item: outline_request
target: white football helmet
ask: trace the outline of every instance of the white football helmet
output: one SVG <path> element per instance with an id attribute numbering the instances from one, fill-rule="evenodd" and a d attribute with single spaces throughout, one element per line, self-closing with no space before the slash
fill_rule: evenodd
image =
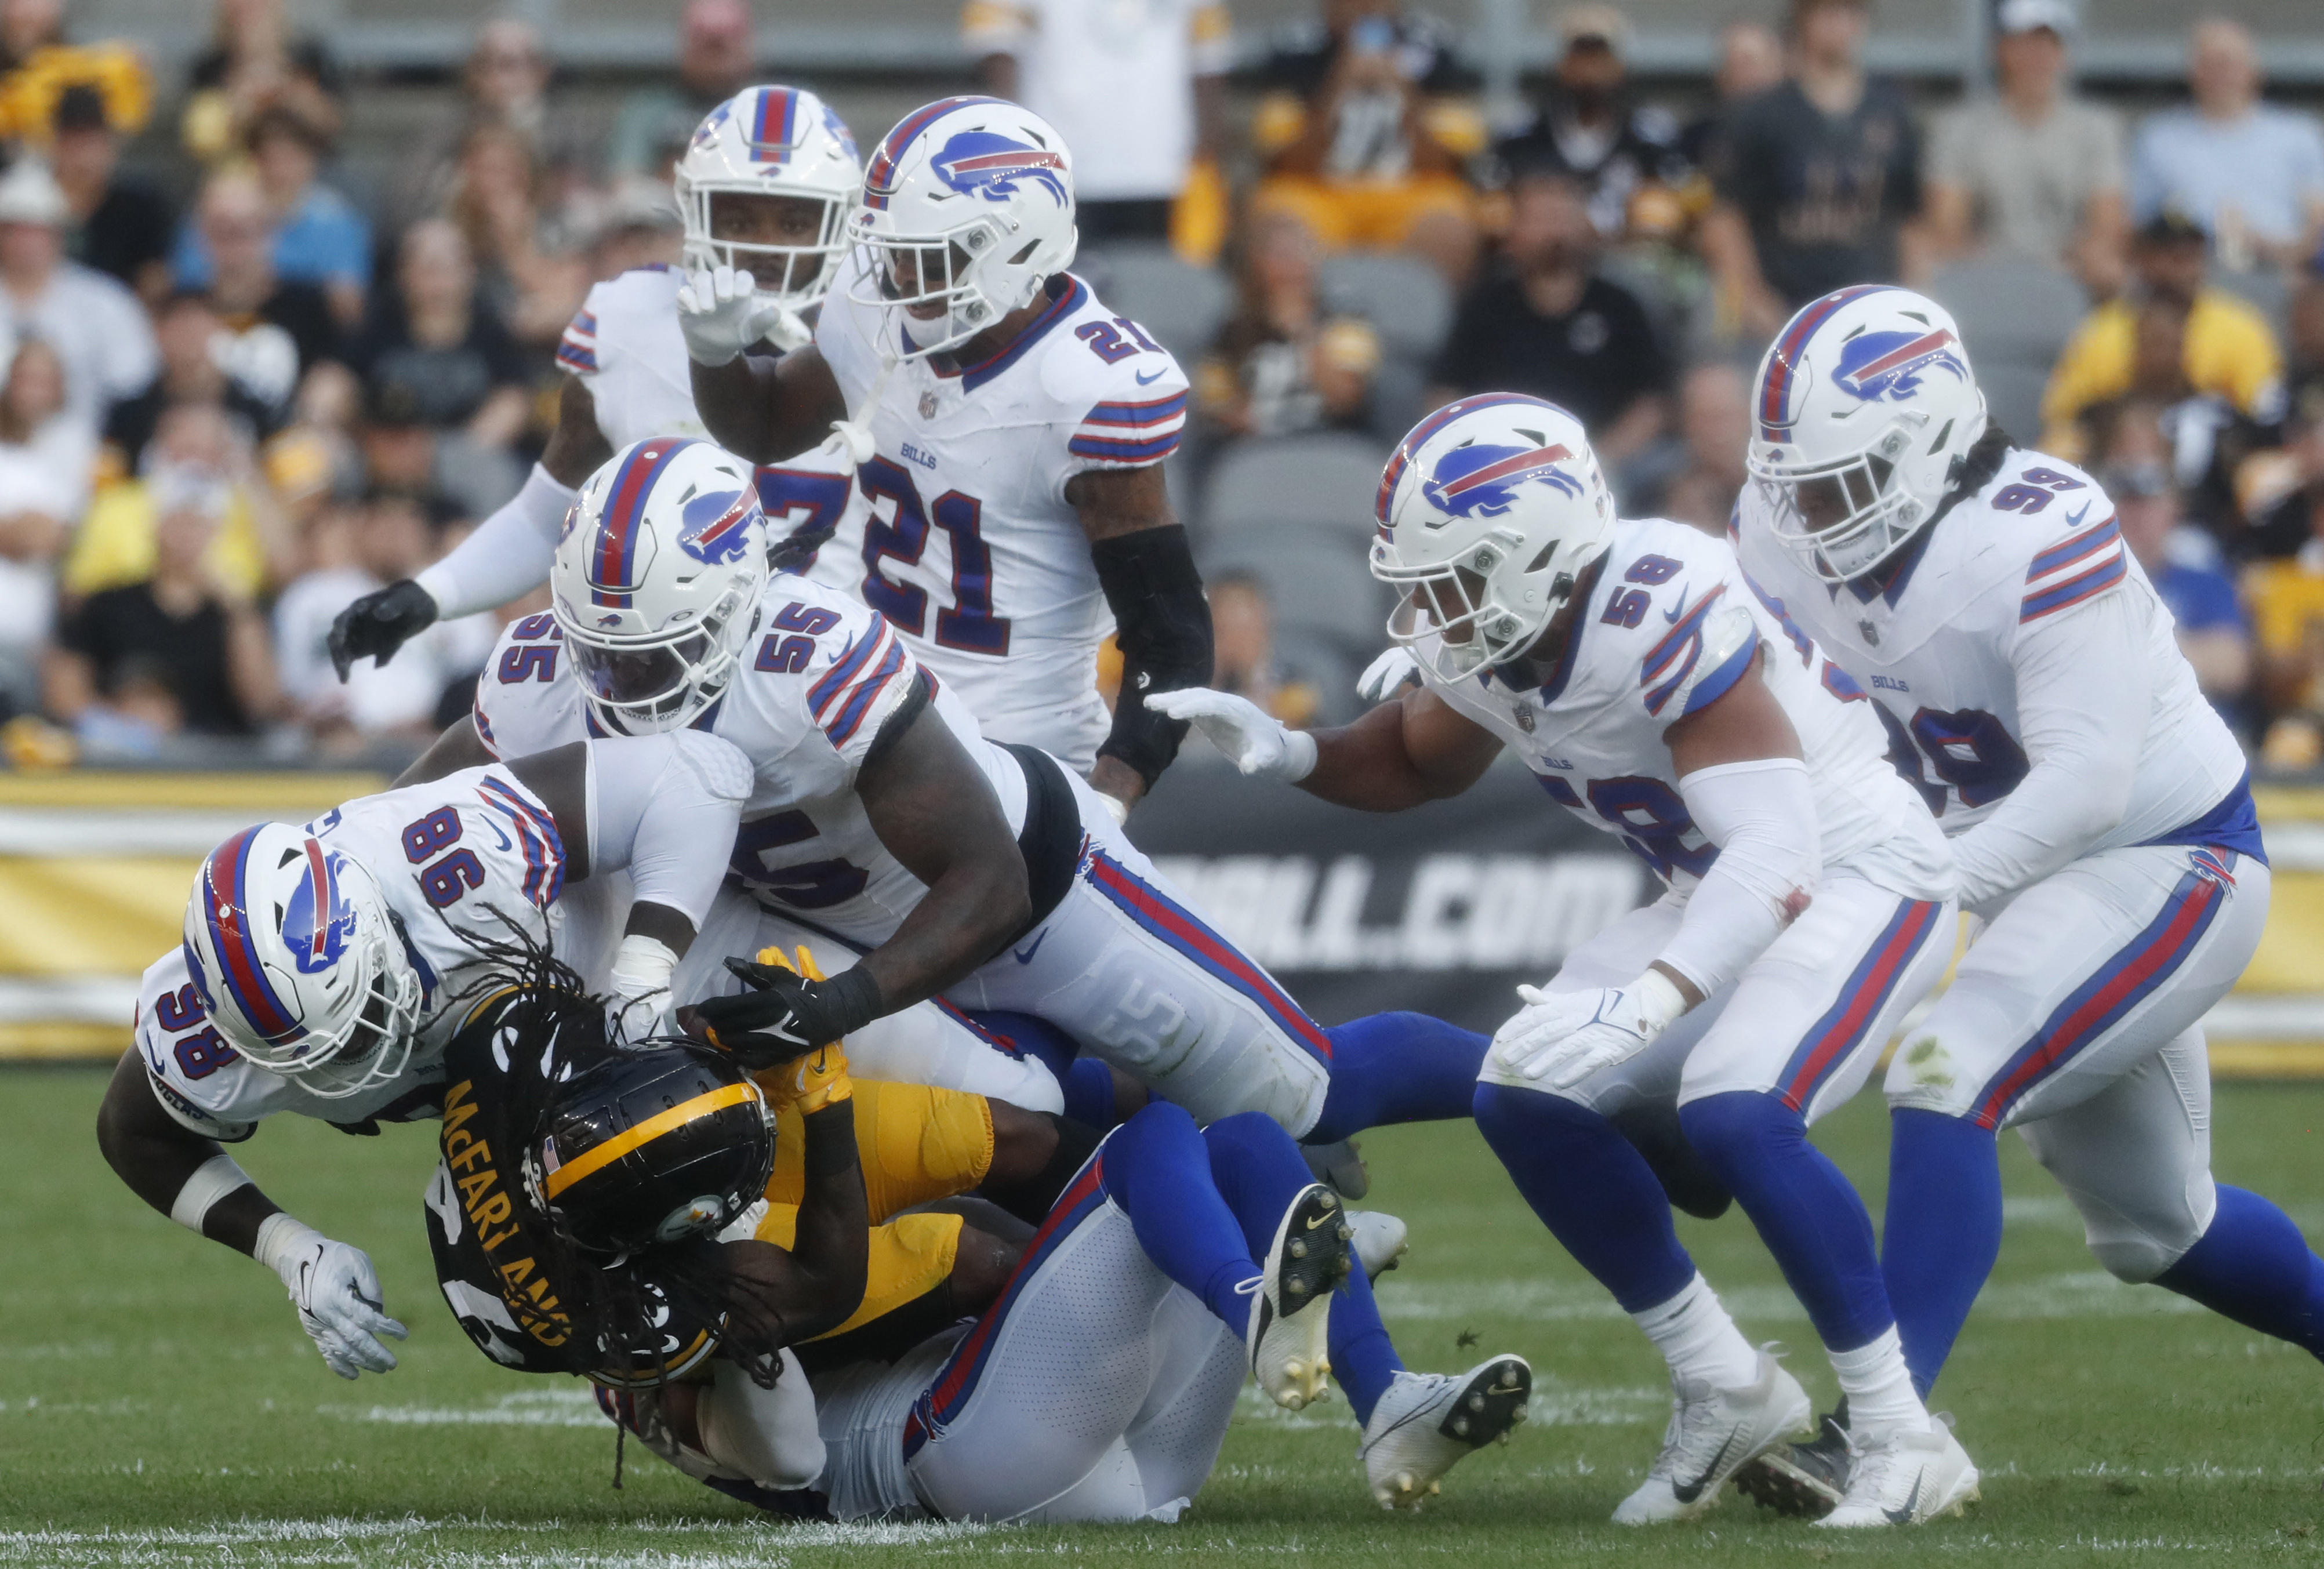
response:
<path id="1" fill-rule="evenodd" d="M 1078 248 L 1072 165 L 1065 142 L 1045 120 L 1016 104 L 989 97 L 962 96 L 930 104 L 904 117 L 873 152 L 862 198 L 849 219 L 849 235 L 865 249 L 865 263 L 853 296 L 862 303 L 881 305 L 903 323 L 907 359 L 955 346 L 1037 299 L 1046 281 L 1069 266 Z"/>
<path id="2" fill-rule="evenodd" d="M 689 269 L 706 270 L 723 264 L 753 274 L 760 293 L 771 296 L 797 312 L 820 303 L 835 276 L 835 259 L 846 249 L 845 221 L 862 184 L 860 160 L 853 136 L 834 111 L 811 91 L 771 85 L 750 87 L 714 109 L 703 121 L 674 170 L 674 190 L 685 226 L 685 257 Z M 812 244 L 779 245 L 715 238 L 713 222 L 715 199 L 721 196 L 791 198 L 821 204 L 817 237 Z"/>
<path id="3" fill-rule="evenodd" d="M 1936 302 L 1902 287 L 1860 285 L 1837 291 L 1806 305 L 1791 319 L 1763 358 L 1754 390 L 1754 432 L 1746 464 L 1767 503 L 1772 531 L 1821 577 L 1835 584 L 1861 577 L 1895 554 L 1932 516 L 1988 424 L 1986 405 L 1952 317 Z"/>
<path id="4" fill-rule="evenodd" d="M 184 952 L 194 985 L 211 1022 L 240 1054 L 261 1067 L 291 1077 L 317 1096 L 343 1099 L 401 1075 L 414 1049 L 423 985 L 370 870 L 298 826 L 276 823 L 245 828 L 212 852 L 199 871 L 184 921 Z"/>
<path id="5" fill-rule="evenodd" d="M 642 734 L 677 730 L 688 725 L 724 693 L 751 632 L 768 575 L 765 524 L 750 464 L 704 440 L 658 436 L 623 448 L 586 481 L 566 521 L 550 575 L 553 611 L 566 640 L 584 700 L 600 727 L 613 734 Z"/>
<path id="6" fill-rule="evenodd" d="M 1405 593 L 1387 628 L 1393 641 L 1410 649 L 1434 633 L 1437 646 L 1425 663 L 1444 680 L 1455 680 L 1526 653 L 1570 596 L 1583 571 L 1609 548 L 1616 516 L 1614 500 L 1581 422 L 1568 411 L 1540 399 L 1516 393 L 1485 393 L 1460 400 L 1428 416 L 1404 438 L 1385 467 L 1376 505 L 1378 531 L 1370 558 L 1373 576 Z"/>

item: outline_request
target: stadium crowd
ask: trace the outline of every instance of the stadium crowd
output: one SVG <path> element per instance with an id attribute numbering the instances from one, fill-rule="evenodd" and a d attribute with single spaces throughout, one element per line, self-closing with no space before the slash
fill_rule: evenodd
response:
<path id="1" fill-rule="evenodd" d="M 1349 715 L 1355 673 L 1385 640 L 1349 623 L 1349 595 L 1378 597 L 1362 568 L 1379 460 L 1420 413 L 1464 391 L 1518 389 L 1572 409 L 1611 467 L 1624 510 L 1720 531 L 1742 482 L 1752 366 L 1800 303 L 1850 281 L 1907 281 L 1953 309 L 2003 426 L 2099 474 L 2210 697 L 2266 766 L 2301 771 L 2324 761 L 2324 136 L 2314 115 L 2269 102 L 2252 36 L 2232 20 L 2199 20 L 2188 33 L 2187 101 L 2135 121 L 2073 88 L 2076 14 L 2069 0 L 2000 0 L 1993 44 L 1994 96 L 1938 107 L 1864 69 L 1868 9 L 1858 0 L 1794 0 L 1780 33 L 1740 21 L 1723 30 L 1710 95 L 1666 105 L 1633 87 L 1622 11 L 1587 4 L 1554 14 L 1555 64 L 1518 115 L 1495 123 L 1456 32 L 1394 0 L 1318 0 L 1311 23 L 1260 50 L 1238 50 L 1217 0 L 1155 0 L 1124 28 L 1063 0 L 968 0 L 961 36 L 984 90 L 1020 98 L 1063 131 L 1075 155 L 1085 275 L 1185 362 L 1201 417 L 1171 475 L 1213 593 L 1219 680 L 1296 724 Z M 458 716 L 502 622 L 540 604 L 434 627 L 387 665 L 337 680 L 323 643 L 341 606 L 429 562 L 516 492 L 555 419 L 558 339 L 592 282 L 679 254 L 667 171 L 704 112 L 749 81 L 786 78 L 758 49 L 743 0 L 691 0 L 667 79 L 635 88 L 610 117 L 585 114 L 547 39 L 512 15 L 483 20 L 460 79 L 461 112 L 403 149 L 391 179 L 352 179 L 337 155 L 356 82 L 272 0 L 217 0 L 214 41 L 180 80 L 162 80 L 132 42 L 78 40 L 64 0 L 0 0 L 0 743 L 14 762 L 389 757 Z"/>

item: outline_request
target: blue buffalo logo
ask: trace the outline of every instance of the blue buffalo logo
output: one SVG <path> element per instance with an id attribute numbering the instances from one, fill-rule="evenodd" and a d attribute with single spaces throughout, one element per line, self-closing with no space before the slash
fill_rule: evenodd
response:
<path id="1" fill-rule="evenodd" d="M 1843 344 L 1834 380 L 1842 390 L 1861 401 L 1904 401 L 1920 391 L 1923 374 L 1940 367 L 1962 381 L 1968 380 L 1968 366 L 1955 348 L 1959 340 L 1950 329 L 1937 328 L 1920 334 L 1900 331 L 1865 333 Z"/>
<path id="2" fill-rule="evenodd" d="M 850 162 L 860 162 L 860 158 L 857 144 L 850 130 L 830 106 L 825 105 L 824 114 L 826 129 L 844 149 Z"/>
<path id="3" fill-rule="evenodd" d="M 306 841 L 307 873 L 294 888 L 283 909 L 282 937 L 293 963 L 301 974 L 314 974 L 327 971 L 344 956 L 356 925 L 355 909 L 344 891 L 342 858 L 335 853 L 326 853 L 316 840 Z"/>
<path id="4" fill-rule="evenodd" d="M 1064 182 L 1065 160 L 1059 153 L 988 131 L 969 130 L 952 136 L 932 161 L 931 168 L 947 187 L 963 195 L 976 195 L 996 202 L 1019 194 L 1021 182 L 1031 181 L 1046 188 L 1062 208 L 1069 200 Z"/>
<path id="5" fill-rule="evenodd" d="M 717 141 L 720 129 L 732 117 L 733 106 L 731 100 L 719 106 L 696 128 L 691 139 L 691 145 L 696 149 L 707 149 Z"/>
<path id="6" fill-rule="evenodd" d="M 1584 493 L 1580 480 L 1556 466 L 1575 457 L 1565 446 L 1523 448 L 1473 443 L 1452 450 L 1439 460 L 1423 488 L 1424 499 L 1441 511 L 1460 517 L 1498 517 L 1517 504 L 1517 488 L 1526 482 L 1541 482 L 1579 500 Z"/>
<path id="7" fill-rule="evenodd" d="M 728 564 L 742 558 L 750 543 L 750 522 L 759 513 L 755 495 L 748 489 L 731 493 L 714 493 L 697 496 L 684 504 L 678 540 L 680 548 L 696 559 L 710 565 Z"/>

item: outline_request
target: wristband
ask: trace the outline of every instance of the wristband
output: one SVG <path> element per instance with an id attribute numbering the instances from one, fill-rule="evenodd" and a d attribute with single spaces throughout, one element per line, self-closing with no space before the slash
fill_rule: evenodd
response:
<path id="1" fill-rule="evenodd" d="M 282 1260 L 286 1255 L 311 1244 L 328 1241 L 322 1234 L 284 1212 L 279 1212 L 269 1216 L 260 1225 L 252 1252 L 253 1257 L 280 1275 L 282 1271 Z"/>
<path id="2" fill-rule="evenodd" d="M 221 1153 L 206 1161 L 192 1173 L 180 1190 L 170 1211 L 171 1220 L 201 1235 L 206 1216 L 219 1200 L 254 1182 L 230 1156 Z"/>
<path id="3" fill-rule="evenodd" d="M 1278 777 L 1284 784 L 1296 784 L 1311 775 L 1318 762 L 1318 745 L 1313 734 L 1307 731 L 1286 730 L 1285 742 L 1286 760 Z"/>
<path id="4" fill-rule="evenodd" d="M 805 1177 L 810 1181 L 843 1174 L 859 1165 L 853 1107 L 840 1103 L 807 1114 L 803 1161 Z"/>

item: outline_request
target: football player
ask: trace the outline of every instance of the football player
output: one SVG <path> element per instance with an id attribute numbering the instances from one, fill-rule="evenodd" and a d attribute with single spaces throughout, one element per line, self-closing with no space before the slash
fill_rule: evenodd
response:
<path id="1" fill-rule="evenodd" d="M 1171 513 L 1160 464 L 1179 444 L 1189 384 L 1171 355 L 1066 270 L 1077 249 L 1071 154 L 1052 126 L 1020 106 L 989 97 L 954 97 L 908 114 L 876 148 L 846 231 L 858 248 L 822 309 L 809 346 L 771 361 L 748 353 L 763 340 L 802 341 L 797 318 L 726 268 L 696 272 L 679 295 L 697 405 L 713 436 L 736 453 L 770 464 L 816 446 L 836 421 L 846 422 L 862 499 L 812 570 L 883 614 L 915 657 L 958 694 L 994 740 L 1041 747 L 1091 780 L 1121 814 L 1170 762 L 1184 729 L 1145 706 L 1147 695 L 1207 680 L 1213 658 L 1210 617 L 1185 533 Z M 1111 629 L 1124 657 L 1121 695 L 1110 721 L 1096 688 L 1098 646 Z"/>
<path id="2" fill-rule="evenodd" d="M 205 860 L 188 906 L 184 944 L 150 966 L 142 982 L 133 1048 L 122 1058 L 99 1112 L 98 1140 L 109 1164 L 138 1196 L 187 1227 L 274 1268 L 331 1371 L 348 1379 L 396 1365 L 379 1335 L 400 1336 L 364 1251 L 316 1232 L 270 1201 L 220 1145 L 247 1140 L 263 1117 L 288 1111 L 371 1133 L 379 1122 L 436 1115 L 443 1094 L 442 1051 L 477 982 L 509 942 L 548 943 L 566 882 L 626 870 L 636 891 L 623 936 L 604 973 L 629 1029 L 642 1029 L 666 1011 L 670 972 L 711 905 L 748 787 L 748 764 L 728 743 L 699 733 L 590 741 L 351 801 L 307 825 L 265 824 L 235 834 Z"/>
<path id="3" fill-rule="evenodd" d="M 616 449 L 653 436 L 701 436 L 676 302 L 685 272 L 656 263 L 594 285 L 560 340 L 556 363 L 564 373 L 557 427 L 521 492 L 445 558 L 417 576 L 356 600 L 334 621 L 329 650 L 343 681 L 355 659 L 389 660 L 403 642 L 438 620 L 485 611 L 529 594 L 546 581 L 558 532 L 581 483 Z M 706 115 L 673 171 L 689 267 L 726 267 L 761 300 L 799 318 L 813 311 L 830 289 L 846 245 L 843 226 L 862 184 L 854 138 L 833 110 L 810 91 L 775 85 L 749 87 Z M 803 549 L 833 532 L 850 498 L 852 463 L 842 447 L 757 475 L 767 514 L 800 531 Z"/>
<path id="4" fill-rule="evenodd" d="M 2080 1210 L 2091 1251 L 2118 1279 L 2155 1283 L 2324 1357 L 2324 1266 L 2273 1204 L 2211 1178 L 2208 1057 L 2200 1022 L 2249 962 L 2264 925 L 2271 879 L 2242 752 L 2174 644 L 2170 616 L 2123 540 L 2111 502 L 2083 470 L 2017 445 L 1990 419 L 1953 318 L 1928 298 L 1897 287 L 1856 287 L 1803 307 L 1763 359 L 1755 390 L 1750 488 L 1736 514 L 1740 554 L 1771 614 L 1787 615 L 1868 685 L 1897 758 L 1952 840 L 1963 906 L 1985 923 L 1947 991 L 1897 1052 L 1886 1080 L 1894 1126 L 1884 1267 L 1917 1386 L 1932 1384 L 1994 1260 L 2003 1235 L 1997 1131 L 2013 1126 Z M 1821 1471 L 1800 1472 L 1814 1508 L 1868 1490 L 1840 1479 L 1847 1451 L 1827 1444 Z"/>
<path id="5" fill-rule="evenodd" d="M 439 761 L 535 751 L 594 733 L 674 731 L 697 725 L 740 745 L 756 771 L 731 869 L 762 905 L 861 960 L 823 980 L 785 977 L 761 994 L 703 1000 L 703 1016 L 730 1040 L 757 1031 L 790 1046 L 853 1036 L 872 1022 L 938 994 L 958 1008 L 1030 1015 L 1207 1121 L 1262 1111 L 1297 1136 L 1325 1143 L 1381 1122 L 1466 1116 L 1484 1038 L 1415 1014 L 1383 1014 L 1324 1029 L 1263 971 L 1175 894 L 1081 779 L 1043 751 L 988 742 L 949 684 L 937 682 L 885 620 L 846 595 L 767 568 L 761 516 L 741 463 L 706 443 L 659 438 L 631 447 L 588 481 L 556 561 L 553 614 L 510 628 L 480 685 L 475 720 L 438 741 Z M 933 1066 L 890 1050 L 881 1076 L 941 1083 Z"/>
<path id="6" fill-rule="evenodd" d="M 1388 630 L 1414 657 L 1424 685 L 1343 730 L 1293 734 L 1248 701 L 1208 690 L 1161 696 L 1153 706 L 1199 725 L 1239 766 L 1353 808 L 1387 812 L 1461 794 L 1508 748 L 1535 772 L 1547 796 L 1644 858 L 1668 891 L 1585 943 L 1496 1035 L 1475 1095 L 1478 1123 L 1542 1220 L 1633 1315 L 1670 1362 L 1675 1407 L 1660 1454 L 1613 1518 L 1629 1525 L 1687 1518 L 1711 1507 L 1733 1472 L 1803 1424 L 1810 1407 L 1797 1380 L 1741 1336 L 1675 1238 L 1662 1186 L 1614 1120 L 1641 1105 L 1675 1103 L 1685 1140 L 1751 1218 L 1815 1325 L 1857 1415 L 1856 1443 L 1912 1472 L 1914 1487 L 1830 1517 L 1846 1526 L 1924 1519 L 1975 1496 L 1978 1472 L 1906 1376 L 1865 1207 L 1842 1174 L 1805 1139 L 1807 1125 L 1861 1087 L 1896 1023 L 1941 974 L 1955 919 L 1950 858 L 1928 811 L 1884 760 L 1885 734 L 1856 684 L 1751 595 L 1726 543 L 1665 520 L 1620 520 L 1580 422 L 1538 398 L 1489 393 L 1451 403 L 1416 426 L 1388 462 L 1379 493 L 1373 572 L 1405 594 Z"/>

